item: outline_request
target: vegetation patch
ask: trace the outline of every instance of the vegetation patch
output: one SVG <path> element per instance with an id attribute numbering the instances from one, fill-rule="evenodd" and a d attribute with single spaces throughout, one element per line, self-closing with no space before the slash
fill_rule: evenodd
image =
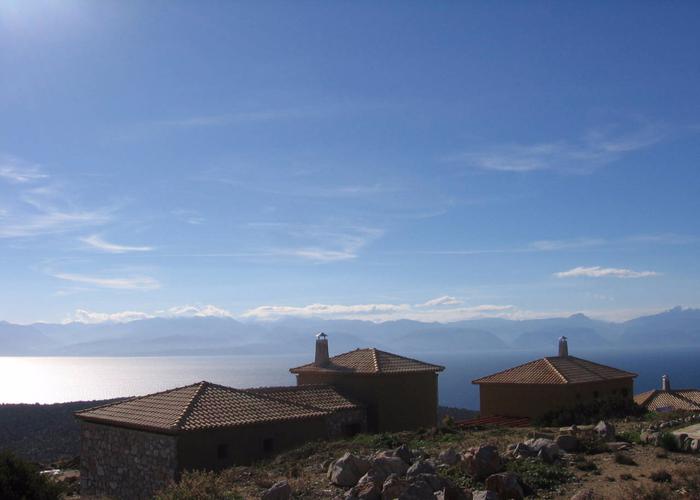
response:
<path id="1" fill-rule="evenodd" d="M 678 451 L 678 445 L 676 437 L 670 432 L 665 432 L 660 435 L 659 440 L 659 445 L 666 450 L 671 451 Z"/>
<path id="2" fill-rule="evenodd" d="M 668 471 L 664 470 L 660 470 L 650 473 L 650 479 L 655 482 L 661 483 L 666 482 L 671 482 L 672 476 Z"/>
<path id="3" fill-rule="evenodd" d="M 52 481 L 49 477 L 41 475 L 37 467 L 20 459 L 8 452 L 0 452 L 0 498 L 10 499 L 52 500 L 60 498 L 65 491 L 63 485 Z"/>
<path id="4" fill-rule="evenodd" d="M 156 500 L 242 500 L 245 498 L 236 492 L 232 487 L 226 475 L 212 472 L 195 471 L 184 473 L 179 483 L 171 485 L 156 495 Z"/>
<path id="5" fill-rule="evenodd" d="M 630 456 L 624 453 L 620 452 L 616 452 L 614 456 L 614 461 L 619 464 L 631 466 L 635 466 L 638 465 L 636 461 Z"/>
<path id="6" fill-rule="evenodd" d="M 562 426 L 594 424 L 601 420 L 620 418 L 632 416 L 642 417 L 647 411 L 643 408 L 630 400 L 610 399 L 604 399 L 586 403 L 582 403 L 573 407 L 550 411 L 545 414 L 534 421 L 535 425 L 549 427 L 554 426 L 558 427 Z"/>
<path id="7" fill-rule="evenodd" d="M 616 435 L 617 440 L 622 441 L 629 443 L 636 444 L 642 444 L 641 437 L 641 432 L 638 430 L 628 430 L 620 433 Z"/>
<path id="8" fill-rule="evenodd" d="M 534 490 L 550 490 L 570 481 L 575 477 L 562 466 L 554 464 L 547 464 L 535 459 L 521 459 L 512 461 L 507 464 L 506 469 L 517 474 L 525 484 Z"/>

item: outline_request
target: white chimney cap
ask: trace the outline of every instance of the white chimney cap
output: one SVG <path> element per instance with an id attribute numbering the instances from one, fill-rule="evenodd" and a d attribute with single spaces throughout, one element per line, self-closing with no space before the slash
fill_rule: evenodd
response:
<path id="1" fill-rule="evenodd" d="M 321 332 L 316 335 L 317 340 L 318 339 L 327 338 L 327 335 L 323 332 Z"/>

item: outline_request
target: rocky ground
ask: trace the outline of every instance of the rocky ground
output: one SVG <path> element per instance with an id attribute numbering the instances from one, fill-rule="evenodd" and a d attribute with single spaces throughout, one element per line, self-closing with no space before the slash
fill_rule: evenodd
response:
<path id="1" fill-rule="evenodd" d="M 184 478 L 181 484 L 163 493 L 162 499 L 188 498 L 190 492 L 208 490 L 214 498 L 265 498 L 269 500 L 292 498 L 330 498 L 365 499 L 400 498 L 406 500 L 435 499 L 487 499 L 510 498 L 589 499 L 700 498 L 700 459 L 697 454 L 669 451 L 653 444 L 639 444 L 639 435 L 649 427 L 649 422 L 616 422 L 614 427 L 609 425 L 563 429 L 510 429 L 450 430 L 359 436 L 351 440 L 323 443 L 311 443 L 266 462 L 246 467 L 237 467 L 218 474 L 193 474 Z"/>

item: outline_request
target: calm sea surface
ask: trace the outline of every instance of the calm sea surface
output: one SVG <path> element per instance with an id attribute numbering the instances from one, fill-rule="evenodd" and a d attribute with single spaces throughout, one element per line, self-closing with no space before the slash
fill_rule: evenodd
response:
<path id="1" fill-rule="evenodd" d="M 48 403 L 99 399 L 146 394 L 203 380 L 243 388 L 247 387 L 295 384 L 294 376 L 289 373 L 288 368 L 309 362 L 308 356 L 273 356 L 165 357 L 0 357 L 0 403 Z M 638 373 L 635 385 L 635 392 L 658 388 L 662 374 L 669 373 L 673 387 L 700 387 L 700 348 L 687 349 L 619 350 L 583 350 L 574 354 L 588 359 Z M 542 351 L 499 351 L 494 352 L 414 354 L 416 358 L 446 366 L 439 379 L 440 401 L 442 405 L 464 407 L 478 409 L 478 389 L 470 383 L 472 379 L 543 356 Z"/>

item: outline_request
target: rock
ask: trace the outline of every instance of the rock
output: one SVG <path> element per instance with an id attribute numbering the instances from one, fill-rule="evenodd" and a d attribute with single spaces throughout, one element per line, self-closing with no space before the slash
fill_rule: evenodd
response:
<path id="1" fill-rule="evenodd" d="M 419 460 L 412 465 L 406 472 L 407 477 L 416 476 L 420 474 L 435 474 L 435 468 L 428 462 L 424 460 Z"/>
<path id="2" fill-rule="evenodd" d="M 526 445 L 535 452 L 538 458 L 547 463 L 553 463 L 561 454 L 560 449 L 554 441 L 542 438 L 537 439 L 531 439 L 525 442 Z"/>
<path id="3" fill-rule="evenodd" d="M 263 492 L 261 499 L 264 500 L 289 500 L 291 497 L 292 491 L 290 486 L 287 481 L 281 481 L 276 483 L 271 487 Z"/>
<path id="4" fill-rule="evenodd" d="M 463 457 L 463 462 L 468 474 L 478 480 L 483 479 L 502 470 L 503 464 L 500 456 L 496 447 L 492 445 L 482 445 L 478 447 L 470 448 Z"/>
<path id="5" fill-rule="evenodd" d="M 615 438 L 615 427 L 611 424 L 602 420 L 594 428 L 599 437 L 600 437 L 605 441 L 613 441 Z"/>
<path id="6" fill-rule="evenodd" d="M 370 482 L 377 485 L 380 492 L 382 486 L 388 475 L 382 471 L 373 467 L 359 479 L 357 484 L 358 486 Z"/>
<path id="7" fill-rule="evenodd" d="M 333 459 L 330 459 L 326 460 L 322 463 L 321 468 L 322 471 L 328 471 L 328 470 L 330 466 L 334 461 Z"/>
<path id="8" fill-rule="evenodd" d="M 472 492 L 472 500 L 502 500 L 498 493 L 492 491 L 486 490 L 478 490 Z"/>
<path id="9" fill-rule="evenodd" d="M 457 486 L 453 484 L 450 484 L 441 490 L 434 493 L 436 500 L 472 500 L 472 495 L 471 491 L 462 489 Z"/>
<path id="10" fill-rule="evenodd" d="M 528 458 L 537 456 L 537 452 L 524 443 L 518 443 L 515 447 L 512 453 L 514 457 L 519 458 Z"/>
<path id="11" fill-rule="evenodd" d="M 410 465 L 413 461 L 414 456 L 410 449 L 404 444 L 394 450 L 393 451 L 393 455 L 403 460 L 406 464 Z"/>
<path id="12" fill-rule="evenodd" d="M 367 481 L 363 482 L 360 480 L 357 485 L 348 491 L 345 496 L 346 500 L 382 500 L 382 487 L 371 481 Z"/>
<path id="13" fill-rule="evenodd" d="M 450 448 L 440 453 L 438 457 L 438 462 L 448 465 L 453 465 L 457 463 L 461 458 L 454 448 L 450 447 Z"/>
<path id="14" fill-rule="evenodd" d="M 385 477 L 391 474 L 404 475 L 409 468 L 409 465 L 400 458 L 395 456 L 379 456 L 372 459 L 371 467 L 376 470 L 383 472 Z"/>
<path id="15" fill-rule="evenodd" d="M 572 496 L 570 500 L 603 500 L 603 497 L 597 494 L 591 489 L 582 489 Z"/>
<path id="16" fill-rule="evenodd" d="M 524 497 L 524 493 L 519 481 L 519 477 L 515 473 L 509 472 L 503 472 L 505 473 L 494 474 L 488 477 L 485 483 L 487 490 L 495 492 L 504 500 L 522 500 Z"/>
<path id="17" fill-rule="evenodd" d="M 608 449 L 612 451 L 617 451 L 628 450 L 632 448 L 634 446 L 630 443 L 626 442 L 608 442 L 607 445 Z"/>
<path id="18" fill-rule="evenodd" d="M 338 486 L 355 486 L 361 477 L 366 474 L 370 467 L 369 462 L 360 458 L 356 457 L 350 453 L 345 453 L 342 457 L 332 463 L 328 470 L 327 474 L 332 483 Z"/>
<path id="19" fill-rule="evenodd" d="M 570 435 L 563 434 L 556 437 L 555 443 L 560 449 L 566 452 L 575 452 L 579 447 L 579 442 L 575 435 Z"/>
<path id="20" fill-rule="evenodd" d="M 690 447 L 690 451 L 694 453 L 696 453 L 700 452 L 700 439 L 693 439 L 691 442 Z"/>
<path id="21" fill-rule="evenodd" d="M 392 500 L 400 497 L 405 492 L 409 485 L 407 481 L 398 477 L 396 474 L 392 474 L 387 478 L 383 484 L 382 491 L 382 500 Z"/>
<path id="22" fill-rule="evenodd" d="M 659 432 L 651 430 L 647 430 L 640 433 L 640 442 L 647 444 L 651 444 L 657 446 L 659 442 L 660 434 Z"/>
<path id="23" fill-rule="evenodd" d="M 412 479 L 414 481 L 423 481 L 428 484 L 431 488 L 433 492 L 441 490 L 445 487 L 445 481 L 441 477 L 436 474 L 420 474 Z"/>
<path id="24" fill-rule="evenodd" d="M 435 496 L 433 490 L 428 483 L 422 480 L 417 480 L 417 481 L 410 483 L 407 489 L 399 496 L 399 500 L 435 500 Z"/>

